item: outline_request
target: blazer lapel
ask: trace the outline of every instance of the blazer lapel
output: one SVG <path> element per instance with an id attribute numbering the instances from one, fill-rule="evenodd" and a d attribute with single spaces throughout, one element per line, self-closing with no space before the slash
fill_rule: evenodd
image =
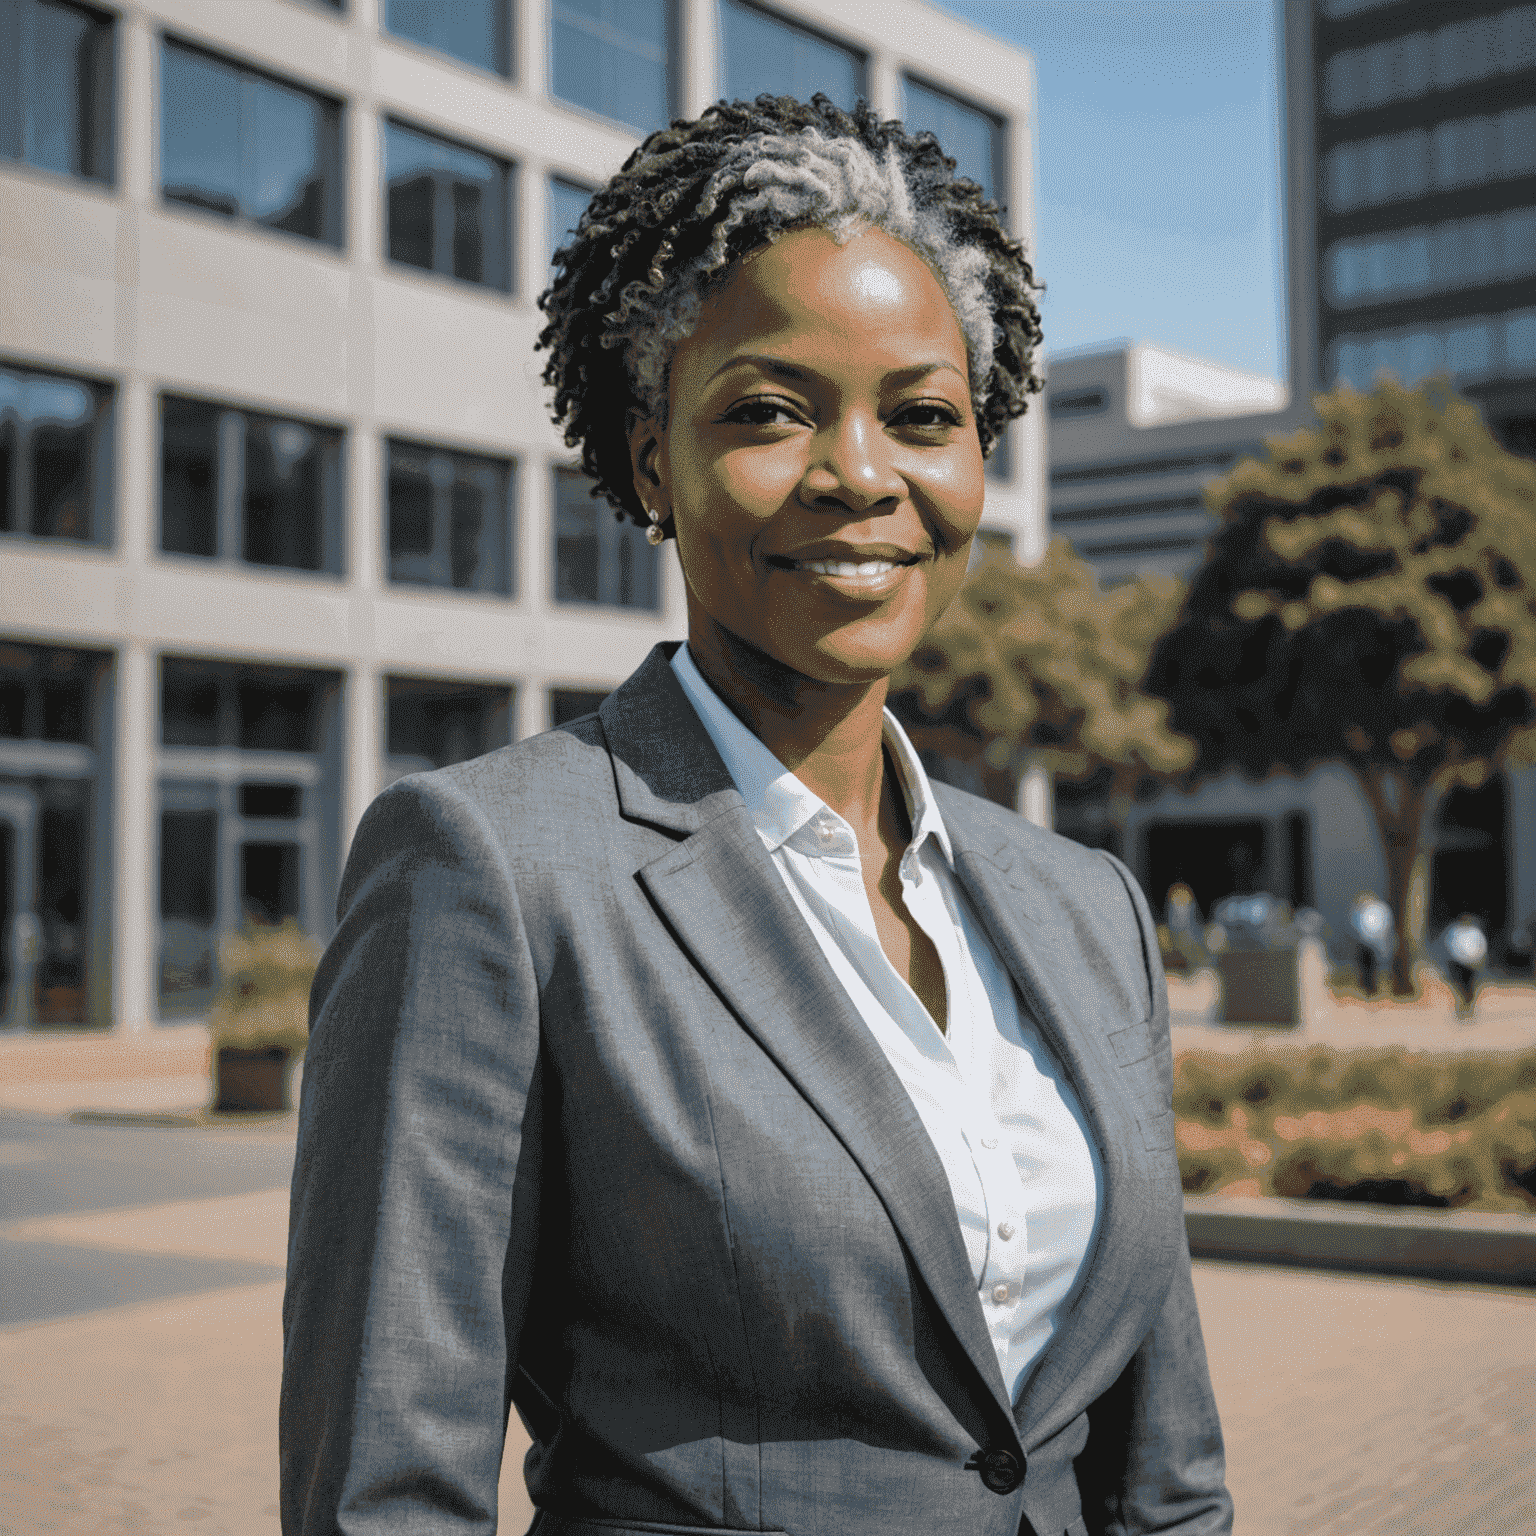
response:
<path id="1" fill-rule="evenodd" d="M 1146 1332 L 1140 1296 L 1150 1290 L 1142 1261 L 1161 1246 L 1161 1233 L 1153 1231 L 1142 1195 L 1148 1177 L 1147 1156 L 1134 1114 L 1125 1106 L 1117 1078 L 1118 1069 L 1099 1023 L 1080 1017 L 1053 957 L 1081 953 L 1085 929 L 1065 912 L 1066 893 L 1054 893 L 1023 864 L 1015 845 L 972 836 L 960 806 L 946 795 L 943 808 L 955 851 L 957 875 L 1017 985 L 1024 1002 L 1071 1081 L 1095 1136 L 1103 1172 L 1102 1208 L 1085 1272 L 1050 1344 L 1023 1385 L 1014 1411 L 1026 1451 L 1062 1430 L 1108 1386 L 1091 1368 L 1093 1358 L 1124 1358 L 1104 1348 L 1119 1334 Z"/>
<path id="2" fill-rule="evenodd" d="M 981 1309 L 943 1166 L 909 1097 L 835 975 L 772 865 L 721 759 L 669 668 L 670 648 L 657 647 L 636 675 L 603 705 L 600 715 L 613 760 L 623 813 L 685 835 L 682 841 L 639 871 L 640 879 L 683 947 L 746 1028 L 837 1136 L 874 1188 L 958 1341 L 1010 1422 L 1012 1411 Z"/>

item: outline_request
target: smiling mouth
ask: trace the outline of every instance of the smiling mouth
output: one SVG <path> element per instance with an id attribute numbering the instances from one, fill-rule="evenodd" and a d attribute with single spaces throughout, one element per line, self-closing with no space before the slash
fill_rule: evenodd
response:
<path id="1" fill-rule="evenodd" d="M 819 559 L 798 560 L 785 557 L 770 557 L 769 564 L 778 568 L 844 579 L 871 579 L 883 576 L 918 563 L 918 555 L 902 559 L 880 558 L 858 561 L 823 558 Z"/>

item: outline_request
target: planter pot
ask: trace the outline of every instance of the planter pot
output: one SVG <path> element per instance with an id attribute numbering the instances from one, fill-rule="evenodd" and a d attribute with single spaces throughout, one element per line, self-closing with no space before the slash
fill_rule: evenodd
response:
<path id="1" fill-rule="evenodd" d="M 214 1106 L 215 1110 L 280 1112 L 290 1109 L 291 1053 L 287 1047 L 274 1046 L 262 1048 L 220 1047 L 216 1053 L 214 1080 Z"/>
<path id="2" fill-rule="evenodd" d="M 1230 950 L 1219 955 L 1218 966 L 1222 987 L 1221 1021 L 1225 1023 L 1295 1026 L 1301 1022 L 1297 953 L 1292 948 L 1270 950 Z"/>

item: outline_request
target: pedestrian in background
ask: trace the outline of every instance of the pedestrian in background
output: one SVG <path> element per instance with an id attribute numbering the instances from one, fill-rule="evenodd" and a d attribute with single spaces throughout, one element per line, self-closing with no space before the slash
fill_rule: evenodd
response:
<path id="1" fill-rule="evenodd" d="M 1446 953 L 1449 976 L 1457 996 L 1458 1017 L 1467 1017 L 1471 1015 L 1477 978 L 1486 963 L 1488 952 L 1488 942 L 1480 920 L 1474 914 L 1462 913 L 1442 934 L 1441 943 Z"/>
<path id="2" fill-rule="evenodd" d="M 1361 990 L 1368 997 L 1374 996 L 1378 986 L 1378 973 L 1390 960 L 1394 942 L 1394 923 L 1392 911 L 1386 902 L 1368 890 L 1358 893 L 1354 900 L 1349 919 L 1351 929 L 1356 938 L 1356 956 Z"/>
<path id="3" fill-rule="evenodd" d="M 1207 959 L 1203 940 L 1204 920 L 1191 888 L 1180 880 L 1168 889 L 1165 906 L 1165 922 L 1168 933 L 1169 948 L 1180 968 L 1187 972 L 1195 969 Z"/>

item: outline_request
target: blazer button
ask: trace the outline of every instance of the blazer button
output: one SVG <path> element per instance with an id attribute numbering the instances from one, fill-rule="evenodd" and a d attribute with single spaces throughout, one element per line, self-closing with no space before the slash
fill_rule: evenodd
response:
<path id="1" fill-rule="evenodd" d="M 1024 1479 L 1024 1467 L 1020 1458 L 1006 1449 L 991 1449 L 979 1453 L 973 1460 L 973 1465 L 978 1471 L 985 1486 L 996 1494 L 1005 1495 L 1012 1493 Z"/>

